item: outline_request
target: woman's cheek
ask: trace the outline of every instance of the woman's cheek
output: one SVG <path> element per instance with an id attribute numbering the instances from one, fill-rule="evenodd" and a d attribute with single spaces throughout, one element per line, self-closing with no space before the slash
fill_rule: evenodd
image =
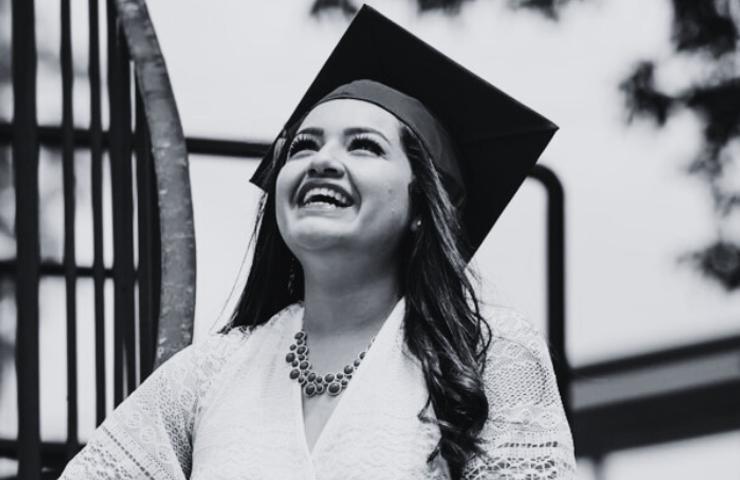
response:
<path id="1" fill-rule="evenodd" d="M 276 179 L 275 192 L 275 212 L 277 224 L 281 234 L 285 235 L 285 230 L 291 206 L 291 187 L 295 182 L 296 174 L 291 170 L 295 170 L 287 163 L 280 171 Z"/>
<path id="2" fill-rule="evenodd" d="M 276 181 L 276 202 L 283 203 L 283 202 L 290 203 L 291 193 L 299 180 L 300 167 L 293 162 L 287 162 L 281 169 L 278 174 Z"/>
<path id="3" fill-rule="evenodd" d="M 397 226 L 401 227 L 406 224 L 409 216 L 409 199 L 407 191 L 399 185 L 390 182 L 384 185 L 382 198 L 380 203 L 384 206 L 380 213 Z"/>

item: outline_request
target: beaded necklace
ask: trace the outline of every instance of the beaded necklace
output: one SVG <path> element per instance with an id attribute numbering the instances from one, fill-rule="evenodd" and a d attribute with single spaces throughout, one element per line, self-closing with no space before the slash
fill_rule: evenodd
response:
<path id="1" fill-rule="evenodd" d="M 303 393 L 308 397 L 322 394 L 326 391 L 330 396 L 336 396 L 346 389 L 349 381 L 356 370 L 360 365 L 375 338 L 373 337 L 365 350 L 359 353 L 353 362 L 344 366 L 342 370 L 332 373 L 328 373 L 322 376 L 313 371 L 313 367 L 309 360 L 309 349 L 307 343 L 307 334 L 301 330 L 294 335 L 295 343 L 291 344 L 285 360 L 293 367 L 288 377 L 301 383 Z"/>

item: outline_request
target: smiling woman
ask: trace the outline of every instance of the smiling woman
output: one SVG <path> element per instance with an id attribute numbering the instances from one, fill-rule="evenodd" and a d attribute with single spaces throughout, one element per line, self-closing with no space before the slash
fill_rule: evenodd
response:
<path id="1" fill-rule="evenodd" d="M 106 420 L 82 452 L 67 466 L 62 478 L 323 479 L 450 479 L 523 478 L 538 480 L 574 477 L 573 446 L 546 347 L 538 333 L 512 309 L 480 305 L 466 263 L 525 177 L 554 132 L 555 125 L 447 59 L 369 8 L 363 8 L 272 146 L 251 181 L 264 190 L 251 271 L 231 321 L 218 336 L 185 349 L 162 366 Z M 460 95 L 446 95 L 447 81 L 457 85 Z M 383 39 L 383 45 L 369 45 L 367 38 Z"/>
<path id="2" fill-rule="evenodd" d="M 401 124 L 395 116 L 372 104 L 354 99 L 337 99 L 318 105 L 308 114 L 288 149 L 287 160 L 277 176 L 276 186 L 277 220 L 282 238 L 304 267 L 312 260 L 332 271 L 334 266 L 328 265 L 326 255 L 339 258 L 331 253 L 362 255 L 365 265 L 355 264 L 367 274 L 379 270 L 396 270 L 398 246 L 409 226 L 409 188 L 412 178 L 411 167 L 401 145 Z M 311 257 L 310 252 L 319 253 L 319 257 Z"/>

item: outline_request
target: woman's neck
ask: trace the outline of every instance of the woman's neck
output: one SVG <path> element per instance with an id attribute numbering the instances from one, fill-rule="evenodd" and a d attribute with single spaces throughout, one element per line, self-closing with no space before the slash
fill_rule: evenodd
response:
<path id="1" fill-rule="evenodd" d="M 383 268 L 378 265 L 351 265 L 346 263 L 332 267 L 322 262 L 312 268 L 311 261 L 303 264 L 305 285 L 304 310 L 304 329 L 318 335 L 331 334 L 335 335 L 365 329 L 376 331 L 389 314 L 400 298 L 399 275 L 395 268 L 389 267 Z"/>

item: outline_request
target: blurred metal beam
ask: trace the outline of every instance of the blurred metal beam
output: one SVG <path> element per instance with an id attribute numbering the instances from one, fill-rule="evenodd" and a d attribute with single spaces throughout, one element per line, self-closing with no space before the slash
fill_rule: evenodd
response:
<path id="1" fill-rule="evenodd" d="M 553 171 L 546 167 L 538 164 L 530 171 L 530 178 L 537 180 L 544 186 L 547 196 L 547 236 L 546 240 L 547 252 L 547 335 L 557 381 L 566 414 L 569 420 L 572 420 L 572 407 L 570 399 L 571 369 L 568 361 L 566 348 L 565 291 L 565 219 L 564 190 L 560 181 Z"/>
<path id="2" fill-rule="evenodd" d="M 47 276 L 63 276 L 66 274 L 64 265 L 63 264 L 46 261 L 42 261 L 40 264 L 39 271 L 40 275 Z M 18 262 L 11 260 L 0 260 L 0 274 L 14 274 L 18 267 Z M 94 271 L 93 267 L 85 266 L 75 266 L 75 277 L 90 277 L 94 275 Z M 110 268 L 104 268 L 103 273 L 104 277 L 111 279 L 113 278 L 113 270 Z"/>
<path id="3" fill-rule="evenodd" d="M 75 239 L 75 193 L 76 187 L 74 167 L 73 70 L 70 7 L 70 0 L 61 0 L 61 25 L 60 56 L 62 84 L 62 119 L 63 141 L 62 157 L 64 220 L 64 248 L 63 261 L 65 272 L 66 316 L 66 353 L 67 365 L 66 372 L 67 402 L 67 430 L 66 455 L 69 460 L 78 452 L 78 414 L 77 381 L 76 276 Z"/>
<path id="4" fill-rule="evenodd" d="M 156 344 L 156 330 L 159 307 L 160 261 L 159 220 L 155 181 L 153 177 L 154 168 L 151 156 L 151 146 L 143 104 L 137 84 L 136 91 L 136 117 L 135 142 L 138 227 L 138 260 L 137 275 L 139 306 L 139 332 L 140 374 L 143 381 L 153 370 Z"/>
<path id="5" fill-rule="evenodd" d="M 133 205 L 131 145 L 131 94 L 129 57 L 124 35 L 116 10 L 115 0 L 107 0 L 108 76 L 110 143 L 110 166 L 113 207 L 114 270 L 114 405 L 118 405 L 136 386 L 134 327 L 135 323 Z"/>
<path id="6" fill-rule="evenodd" d="M 688 361 L 701 358 L 706 356 L 730 352 L 740 351 L 740 335 L 734 334 L 719 338 L 686 345 L 681 345 L 670 348 L 664 349 L 592 363 L 574 368 L 573 372 L 574 378 L 581 380 L 590 379 L 612 374 L 655 366 Z"/>
<path id="7" fill-rule="evenodd" d="M 194 137 L 187 137 L 186 142 L 189 154 L 196 154 L 222 156 L 237 157 L 261 158 L 267 153 L 270 143 L 240 141 Z"/>
<path id="8" fill-rule="evenodd" d="M 267 151 L 270 144 L 257 141 L 244 141 L 198 137 L 187 137 L 185 141 L 188 154 L 198 154 L 211 156 L 240 157 L 250 160 L 260 159 Z M 60 147 L 62 143 L 62 135 L 60 127 L 48 126 L 38 126 L 38 140 L 40 144 L 51 147 Z M 91 148 L 93 142 L 94 130 L 82 129 L 74 129 L 74 139 L 76 148 Z M 12 125 L 0 121 L 0 144 L 10 144 L 12 140 Z M 102 132 L 102 148 L 108 148 L 108 132 Z"/>
<path id="9" fill-rule="evenodd" d="M 576 411 L 573 431 L 578 457 L 599 457 L 618 450 L 638 447 L 737 430 L 740 429 L 740 382 L 734 381 L 702 388 L 685 390 L 613 404 Z"/>
<path id="10" fill-rule="evenodd" d="M 95 327 L 96 425 L 100 425 L 106 417 L 106 379 L 104 286 L 105 276 L 103 244 L 103 201 L 102 188 L 103 180 L 102 169 L 104 140 L 102 131 L 100 57 L 99 9 L 98 0 L 89 0 L 88 7 L 89 22 L 88 27 L 89 37 L 88 70 L 90 89 L 90 127 L 88 141 L 91 157 L 91 193 L 93 236 L 93 268 Z M 76 138 L 79 132 L 75 132 Z"/>
<path id="11" fill-rule="evenodd" d="M 38 169 L 39 155 L 37 136 L 36 101 L 36 68 L 37 56 L 35 36 L 35 13 L 33 0 L 12 0 L 12 76 L 14 107 L 12 150 L 16 201 L 15 224 L 17 252 L 16 291 L 17 317 L 16 344 L 16 359 L 18 416 L 19 478 L 34 480 L 40 477 L 39 345 L 39 266 L 40 262 Z"/>
<path id="12" fill-rule="evenodd" d="M 572 424 L 578 455 L 599 457 L 620 449 L 631 448 L 740 429 L 740 335 L 597 363 L 574 369 L 572 391 L 575 420 Z"/>

